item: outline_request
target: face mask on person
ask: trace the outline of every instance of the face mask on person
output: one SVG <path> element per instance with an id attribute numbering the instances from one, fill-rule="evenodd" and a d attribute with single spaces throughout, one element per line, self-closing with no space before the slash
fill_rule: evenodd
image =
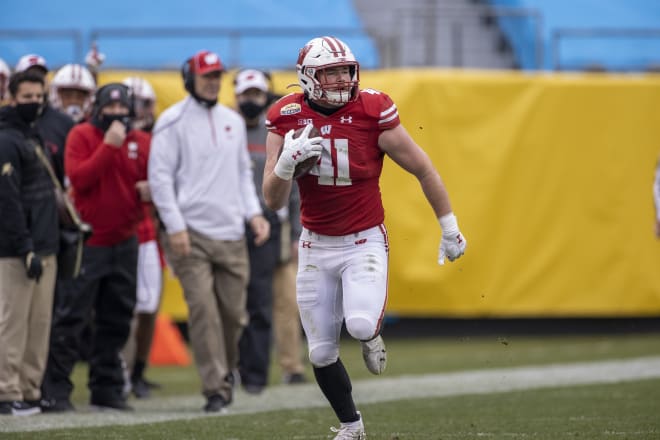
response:
<path id="1" fill-rule="evenodd" d="M 40 114 L 42 110 L 42 103 L 36 102 L 29 103 L 20 103 L 16 104 L 16 110 L 21 119 L 27 123 L 30 124 L 36 120 Z"/>
<path id="2" fill-rule="evenodd" d="M 148 117 L 143 123 L 141 130 L 148 132 L 150 132 L 152 131 L 155 124 L 155 120 L 151 117 Z"/>
<path id="3" fill-rule="evenodd" d="M 127 115 L 103 114 L 98 116 L 99 123 L 98 125 L 104 133 L 108 130 L 111 124 L 116 120 L 121 122 L 126 128 L 128 131 L 130 128 L 130 117 Z"/>
<path id="4" fill-rule="evenodd" d="M 265 105 L 261 105 L 251 101 L 245 101 L 239 104 L 239 108 L 242 114 L 248 119 L 254 119 L 258 117 L 266 107 Z"/>
<path id="5" fill-rule="evenodd" d="M 71 117 L 75 122 L 78 122 L 83 119 L 84 115 L 84 114 L 83 110 L 81 106 L 76 104 L 68 105 L 65 109 L 65 113 Z"/>

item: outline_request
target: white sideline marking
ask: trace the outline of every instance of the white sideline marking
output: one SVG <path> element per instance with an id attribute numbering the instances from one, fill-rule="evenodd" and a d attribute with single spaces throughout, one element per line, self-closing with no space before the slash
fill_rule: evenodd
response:
<path id="1" fill-rule="evenodd" d="M 404 376 L 356 381 L 353 385 L 354 399 L 360 404 L 416 398 L 495 393 L 539 388 L 623 382 L 655 378 L 660 378 L 660 356 L 633 359 L 523 367 L 478 370 L 417 376 Z M 128 425 L 207 417 L 220 417 L 285 409 L 324 407 L 328 404 L 316 385 L 316 383 L 292 386 L 270 386 L 259 396 L 251 396 L 240 391 L 236 393 L 235 400 L 228 413 L 221 415 L 209 415 L 200 410 L 205 402 L 201 395 L 191 395 L 130 401 L 137 410 L 133 413 L 107 412 L 93 412 L 88 408 L 79 408 L 78 412 L 63 415 L 47 414 L 30 417 L 0 416 L 0 432 L 37 431 L 50 429 L 73 428 L 113 425 Z"/>

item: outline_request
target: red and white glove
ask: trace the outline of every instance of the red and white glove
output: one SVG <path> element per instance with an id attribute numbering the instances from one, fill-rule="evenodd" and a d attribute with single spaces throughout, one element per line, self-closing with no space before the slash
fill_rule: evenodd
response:
<path id="1" fill-rule="evenodd" d="M 442 236 L 439 248 L 438 264 L 444 265 L 445 257 L 451 262 L 463 255 L 465 251 L 467 242 L 459 230 L 456 218 L 452 212 L 443 216 L 438 219 L 442 230 Z"/>
<path id="2" fill-rule="evenodd" d="M 294 128 L 287 132 L 284 139 L 283 150 L 274 168 L 274 173 L 283 180 L 292 180 L 296 165 L 311 157 L 319 157 L 322 151 L 322 147 L 321 143 L 323 138 L 319 136 L 317 137 L 309 138 L 309 134 L 313 126 L 309 124 L 304 129 L 299 137 L 294 138 Z"/>

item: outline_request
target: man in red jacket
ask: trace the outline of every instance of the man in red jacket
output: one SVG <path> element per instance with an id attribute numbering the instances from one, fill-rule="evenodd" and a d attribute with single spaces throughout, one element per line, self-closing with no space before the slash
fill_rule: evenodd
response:
<path id="1" fill-rule="evenodd" d="M 93 334 L 89 376 L 90 402 L 94 407 L 130 410 L 123 393 L 124 380 L 120 352 L 128 337 L 136 299 L 136 275 L 138 242 L 136 236 L 136 227 L 142 216 L 142 202 L 150 199 L 146 178 L 150 138 L 148 133 L 130 129 L 131 102 L 127 87 L 119 83 L 111 83 L 97 90 L 91 120 L 74 127 L 68 136 L 65 151 L 65 171 L 70 180 L 75 204 L 84 221 L 92 224 L 93 234 L 86 243 L 80 276 L 67 282 L 66 295 L 57 298 L 52 323 L 49 359 L 42 389 L 42 410 L 59 412 L 74 410 L 69 398 L 74 387 L 69 377 L 78 358 L 81 334 L 88 321 L 92 319 Z"/>

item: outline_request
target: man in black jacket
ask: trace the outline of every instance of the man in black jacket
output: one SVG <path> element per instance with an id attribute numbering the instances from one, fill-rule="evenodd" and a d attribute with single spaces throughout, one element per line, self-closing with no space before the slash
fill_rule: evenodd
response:
<path id="1" fill-rule="evenodd" d="M 0 109 L 0 311 L 0 385 L 0 414 L 29 415 L 40 412 L 40 386 L 46 363 L 56 269 L 56 256 L 58 249 L 58 219 L 53 183 L 36 151 L 41 142 L 34 124 L 42 111 L 45 88 L 43 78 L 30 72 L 14 74 L 9 83 L 10 105 Z"/>
<path id="2" fill-rule="evenodd" d="M 39 75 L 43 80 L 46 87 L 46 92 L 44 95 L 44 105 L 41 114 L 36 123 L 37 128 L 45 149 L 49 150 L 53 167 L 56 174 L 62 185 L 65 186 L 64 165 L 64 149 L 68 133 L 75 124 L 72 118 L 63 112 L 58 110 L 51 105 L 47 98 L 48 93 L 47 76 L 49 70 L 45 59 L 41 56 L 33 54 L 29 54 L 21 57 L 15 67 L 15 73 L 24 72 L 28 72 L 34 75 Z"/>

